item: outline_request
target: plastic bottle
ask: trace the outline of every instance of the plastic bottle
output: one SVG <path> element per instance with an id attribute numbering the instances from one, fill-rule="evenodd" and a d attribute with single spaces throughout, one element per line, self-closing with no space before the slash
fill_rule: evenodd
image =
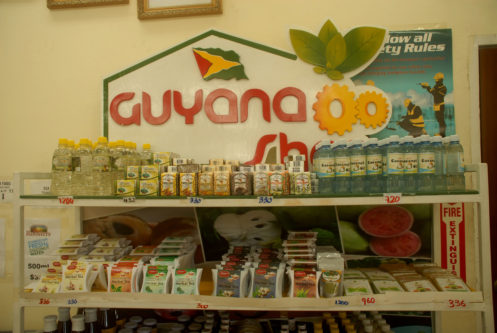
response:
<path id="1" fill-rule="evenodd" d="M 348 147 L 349 154 L 350 158 L 350 192 L 356 194 L 361 194 L 365 193 L 366 173 L 366 154 L 361 142 L 358 138 L 349 142 Z"/>
<path id="2" fill-rule="evenodd" d="M 125 145 L 124 140 L 117 140 L 114 145 L 114 150 L 110 151 L 112 167 L 112 175 L 113 191 L 115 188 L 115 182 L 118 180 L 122 180 L 126 179 L 126 169 L 127 161 L 125 151 Z"/>
<path id="3" fill-rule="evenodd" d="M 378 139 L 373 138 L 368 140 L 365 144 L 366 154 L 366 186 L 367 192 L 372 193 L 379 193 L 383 192 L 382 181 L 383 163 L 383 159 L 382 155 L 381 148 L 378 144 Z"/>
<path id="4" fill-rule="evenodd" d="M 433 179 L 435 171 L 435 154 L 431 142 L 429 135 L 424 135 L 419 137 L 418 164 L 417 191 L 421 193 L 433 192 L 434 188 L 433 183 Z"/>
<path id="5" fill-rule="evenodd" d="M 444 169 L 444 161 L 443 163 L 444 158 L 443 154 L 444 148 L 442 142 L 442 138 L 439 136 L 435 136 L 431 138 L 431 142 L 432 148 L 434 152 L 434 159 L 435 163 L 434 164 L 435 170 L 433 178 L 434 187 L 434 191 L 441 193 L 447 192 L 446 173 Z"/>
<path id="6" fill-rule="evenodd" d="M 96 333 L 100 332 L 100 327 L 98 322 L 97 313 L 97 309 L 95 308 L 87 308 L 84 310 L 85 326 L 85 333 Z"/>
<path id="7" fill-rule="evenodd" d="M 76 314 L 78 315 L 74 315 L 71 319 L 72 323 L 72 333 L 78 333 L 85 332 L 85 320 L 83 315 L 81 314 Z"/>
<path id="8" fill-rule="evenodd" d="M 465 189 L 464 162 L 463 158 L 464 154 L 462 145 L 460 143 L 458 135 L 453 135 L 449 137 L 449 143 L 447 149 L 447 190 L 452 192 L 453 191 L 464 191 Z"/>
<path id="9" fill-rule="evenodd" d="M 400 140 L 398 136 L 394 135 L 389 138 L 389 143 L 386 148 L 387 166 L 387 175 L 385 187 L 385 191 L 388 193 L 396 193 L 403 192 L 403 178 L 404 168 L 403 164 L 404 154 L 404 149 L 400 145 Z"/>
<path id="10" fill-rule="evenodd" d="M 403 193 L 415 193 L 417 189 L 416 182 L 418 170 L 418 155 L 417 148 L 414 143 L 414 138 L 411 136 L 404 136 L 401 141 L 401 147 L 403 147 L 404 153 L 404 159 L 403 163 L 404 167 L 404 175 L 403 179 L 404 185 Z"/>
<path id="11" fill-rule="evenodd" d="M 108 145 L 106 137 L 99 137 L 95 148 L 93 153 L 92 162 L 92 167 L 93 195 L 100 196 L 108 196 L 112 195 L 112 184 L 111 161 L 109 153 Z"/>
<path id="12" fill-rule="evenodd" d="M 319 150 L 318 161 L 319 165 L 317 165 L 318 169 L 317 175 L 319 180 L 319 193 L 324 194 L 329 194 L 333 193 L 333 182 L 335 175 L 335 158 L 334 153 L 332 149 L 332 145 L 328 141 L 324 141 L 321 146 Z"/>
<path id="13" fill-rule="evenodd" d="M 72 173 L 71 190 L 72 195 L 78 195 L 87 196 L 92 194 L 91 190 L 92 178 L 92 154 L 91 143 L 87 138 L 83 138 L 79 140 L 79 144 L 77 148 L 74 152 L 72 156 L 72 163 L 73 169 Z"/>
<path id="14" fill-rule="evenodd" d="M 51 191 L 53 195 L 71 195 L 71 188 L 72 166 L 72 158 L 71 151 L 68 146 L 66 138 L 60 138 L 58 142 L 58 146 L 55 150 L 53 154 L 52 161 L 51 184 Z"/>
<path id="15" fill-rule="evenodd" d="M 334 192 L 340 194 L 346 194 L 350 192 L 350 157 L 348 152 L 347 147 L 346 141 L 342 139 L 337 141 L 333 150 L 335 158 L 335 171 Z"/>
<path id="16" fill-rule="evenodd" d="M 151 145 L 147 143 L 144 143 L 142 152 L 140 154 L 141 165 L 150 165 L 154 164 L 153 155 L 153 153 L 151 149 Z"/>
<path id="17" fill-rule="evenodd" d="M 127 141 L 125 143 L 126 169 L 126 178 L 129 179 L 136 179 L 139 177 L 140 171 L 140 164 L 141 164 L 139 155 L 137 153 L 135 148 L 136 146 L 133 142 Z"/>
<path id="18" fill-rule="evenodd" d="M 388 175 L 388 171 L 387 166 L 388 166 L 387 159 L 387 148 L 389 144 L 390 140 L 389 138 L 385 138 L 385 139 L 380 140 L 378 145 L 380 149 L 380 151 L 382 155 L 382 184 L 382 190 L 386 192 L 386 184 Z"/>
<path id="19" fill-rule="evenodd" d="M 43 332 L 46 333 L 56 333 L 57 331 L 57 316 L 55 315 L 48 315 L 44 317 L 44 321 Z"/>
<path id="20" fill-rule="evenodd" d="M 58 310 L 58 315 L 57 332 L 60 333 L 70 333 L 72 329 L 70 314 L 70 308 L 68 307 L 59 307 Z"/>

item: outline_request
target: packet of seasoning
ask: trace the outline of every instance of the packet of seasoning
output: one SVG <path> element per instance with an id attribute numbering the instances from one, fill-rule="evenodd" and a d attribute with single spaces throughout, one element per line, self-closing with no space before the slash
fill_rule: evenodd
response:
<path id="1" fill-rule="evenodd" d="M 259 298 L 278 298 L 282 297 L 283 273 L 283 269 L 250 268 L 251 278 L 251 283 L 249 295 L 250 297 Z"/>
<path id="2" fill-rule="evenodd" d="M 345 279 L 343 283 L 344 285 L 344 294 L 345 296 L 354 295 L 368 295 L 373 294 L 373 291 L 369 282 L 369 280 L 365 279 Z"/>
<path id="3" fill-rule="evenodd" d="M 194 295 L 199 295 L 199 287 L 200 281 L 202 274 L 202 268 L 192 268 L 188 269 L 175 269 L 173 277 L 173 285 L 171 293 L 173 294 Z"/>
<path id="4" fill-rule="evenodd" d="M 153 156 L 154 165 L 155 164 L 156 164 L 160 166 L 167 166 L 171 164 L 171 158 L 173 154 L 174 153 L 168 152 L 154 152 L 152 156 Z"/>
<path id="5" fill-rule="evenodd" d="M 252 177 L 251 173 L 244 171 L 236 171 L 231 173 L 231 195 L 252 195 Z"/>
<path id="6" fill-rule="evenodd" d="M 215 171 L 214 174 L 214 195 L 219 196 L 229 196 L 231 187 L 230 186 L 230 173 L 226 167 L 227 166 L 218 166 L 215 168 L 219 170 L 220 171 Z"/>
<path id="7" fill-rule="evenodd" d="M 178 194 L 178 174 L 175 172 L 169 172 L 165 173 L 161 173 L 160 189 L 160 195 L 163 196 L 177 196 Z"/>
<path id="8" fill-rule="evenodd" d="M 269 195 L 283 195 L 285 187 L 287 186 L 286 183 L 287 180 L 283 171 L 271 171 L 268 173 L 269 191 Z"/>
<path id="9" fill-rule="evenodd" d="M 314 241 L 317 240 L 317 232 L 307 231 L 289 231 L 288 233 L 287 240 L 307 239 L 314 240 Z"/>
<path id="10" fill-rule="evenodd" d="M 401 285 L 395 280 L 373 280 L 375 281 L 371 281 L 371 283 L 375 293 L 383 294 L 387 292 L 401 292 L 405 291 Z"/>
<path id="11" fill-rule="evenodd" d="M 319 298 L 318 282 L 320 277 L 321 272 L 312 271 L 308 270 L 295 270 L 289 269 L 288 273 L 290 281 L 290 290 L 289 297 L 315 298 Z"/>
<path id="12" fill-rule="evenodd" d="M 293 194 L 299 195 L 306 194 L 312 194 L 311 181 L 311 179 L 310 172 L 299 172 L 297 173 L 291 173 L 291 182 L 292 184 L 291 189 L 293 189 Z"/>
<path id="13" fill-rule="evenodd" d="M 171 272 L 168 268 L 168 266 L 158 265 L 145 265 L 143 268 L 143 280 L 141 288 L 141 293 L 165 294 L 168 293 L 167 286 L 169 281 L 171 277 Z"/>
<path id="14" fill-rule="evenodd" d="M 196 196 L 197 194 L 197 174 L 195 173 L 180 173 L 179 176 L 179 195 L 182 196 Z"/>
<path id="15" fill-rule="evenodd" d="M 139 186 L 138 195 L 141 196 L 157 196 L 159 192 L 159 180 L 157 179 L 150 179 L 148 180 L 139 180 Z"/>
<path id="16" fill-rule="evenodd" d="M 123 247 L 127 246 L 131 244 L 131 240 L 129 240 L 125 238 L 105 238 L 98 241 L 95 245 L 95 247 Z"/>
<path id="17" fill-rule="evenodd" d="M 93 248 L 92 246 L 89 246 L 85 247 L 78 247 L 72 248 L 66 247 L 57 249 L 54 254 L 55 255 L 62 255 L 60 256 L 66 255 L 70 256 L 79 255 L 84 255 L 89 253 Z"/>
<path id="18" fill-rule="evenodd" d="M 210 196 L 214 195 L 214 172 L 202 171 L 204 172 L 199 173 L 198 178 L 198 191 L 200 196 Z"/>
<path id="19" fill-rule="evenodd" d="M 247 270 L 231 270 L 226 268 L 222 270 L 212 269 L 212 273 L 214 285 L 215 286 L 213 296 L 230 297 L 237 297 L 241 298 L 245 297 L 247 290 Z"/>
<path id="20" fill-rule="evenodd" d="M 117 196 L 134 196 L 136 191 L 136 180 L 132 179 L 128 180 L 116 180 L 116 185 L 115 192 Z"/>
<path id="21" fill-rule="evenodd" d="M 85 247 L 92 244 L 90 241 L 86 240 L 73 240 L 69 239 L 62 242 L 59 246 L 60 247 Z"/>
<path id="22" fill-rule="evenodd" d="M 174 158 L 172 159 L 172 163 L 174 166 L 185 165 L 183 164 L 188 164 L 188 162 L 186 158 Z"/>
<path id="23" fill-rule="evenodd" d="M 40 280 L 36 285 L 33 290 L 33 292 L 46 293 L 54 293 L 59 292 L 60 286 L 62 279 L 62 275 L 56 274 L 47 274 L 41 276 Z"/>
<path id="24" fill-rule="evenodd" d="M 98 241 L 101 238 L 96 234 L 73 234 L 67 239 L 70 240 L 86 240 L 90 242 L 90 243 L 94 243 Z"/>
<path id="25" fill-rule="evenodd" d="M 143 180 L 158 179 L 159 177 L 159 169 L 158 165 L 142 165 L 140 169 L 140 179 Z"/>
<path id="26" fill-rule="evenodd" d="M 200 165 L 198 164 L 183 164 L 177 166 L 177 169 L 179 173 L 199 173 L 200 171 Z"/>
<path id="27" fill-rule="evenodd" d="M 264 196 L 269 195 L 269 175 L 268 171 L 263 169 L 267 169 L 267 165 L 256 165 L 255 172 L 254 170 L 253 177 L 253 191 L 254 195 Z"/>

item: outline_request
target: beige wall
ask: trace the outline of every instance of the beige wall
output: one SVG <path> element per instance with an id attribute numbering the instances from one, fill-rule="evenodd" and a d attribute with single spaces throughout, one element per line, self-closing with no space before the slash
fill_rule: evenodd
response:
<path id="1" fill-rule="evenodd" d="M 378 0 L 357 0 L 353 1 L 319 0 L 308 1 L 296 0 L 225 0 L 223 15 L 164 19 L 144 21 L 137 19 L 137 0 L 131 0 L 129 5 L 59 10 L 47 10 L 46 0 L 0 0 L 0 144 L 1 160 L 0 179 L 11 178 L 13 171 L 49 171 L 50 156 L 59 137 L 79 138 L 84 137 L 96 138 L 101 132 L 101 114 L 102 78 L 200 33 L 212 28 L 292 52 L 288 36 L 289 27 L 297 27 L 316 32 L 326 19 L 331 19 L 341 31 L 359 25 L 379 25 L 391 30 L 440 27 L 453 29 L 454 61 L 454 78 L 457 132 L 461 137 L 469 159 L 470 135 L 470 115 L 469 70 L 472 36 L 491 34 L 497 32 L 497 2 L 493 0 L 420 0 L 414 1 Z M 8 275 L 0 279 L 0 330 L 10 329 L 11 325 L 12 280 L 11 257 L 12 216 L 10 206 L 2 206 L 0 214 L 8 217 L 7 259 Z"/>

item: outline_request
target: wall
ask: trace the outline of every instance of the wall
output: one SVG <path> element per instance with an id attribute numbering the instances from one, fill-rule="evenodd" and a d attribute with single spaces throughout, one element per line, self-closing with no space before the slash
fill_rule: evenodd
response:
<path id="1" fill-rule="evenodd" d="M 466 160 L 470 155 L 470 115 L 469 72 L 471 36 L 494 33 L 497 29 L 497 2 L 492 0 L 456 1 L 445 0 L 400 2 L 393 0 L 370 1 L 366 0 L 346 1 L 320 0 L 311 1 L 279 0 L 224 1 L 223 15 L 163 19 L 142 21 L 137 18 L 137 1 L 133 0 L 127 5 L 59 10 L 47 10 L 46 0 L 0 0 L 0 84 L 1 118 L 0 125 L 1 179 L 10 179 L 14 171 L 49 171 L 50 157 L 59 137 L 89 137 L 94 139 L 101 134 L 101 114 L 102 78 L 211 28 L 293 52 L 288 37 L 289 27 L 297 27 L 316 32 L 326 19 L 331 19 L 341 31 L 359 25 L 380 25 L 392 30 L 437 27 L 453 29 L 454 61 L 454 77 L 457 132 L 466 148 Z M 7 276 L 0 279 L 0 292 L 2 296 L 0 318 L 0 330 L 10 329 L 12 314 L 12 244 L 8 240 Z M 8 204 L 0 209 L 2 216 L 12 216 Z M 12 220 L 8 218 L 7 240 L 12 238 Z"/>

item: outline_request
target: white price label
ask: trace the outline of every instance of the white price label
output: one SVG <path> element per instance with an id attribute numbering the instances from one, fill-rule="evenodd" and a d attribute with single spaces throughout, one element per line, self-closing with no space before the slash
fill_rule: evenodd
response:
<path id="1" fill-rule="evenodd" d="M 402 198 L 402 193 L 384 193 L 383 196 L 385 203 L 390 204 L 399 204 Z"/>
<path id="2" fill-rule="evenodd" d="M 124 197 L 123 200 L 124 203 L 134 203 L 136 200 L 136 198 L 131 196 L 129 197 Z"/>
<path id="3" fill-rule="evenodd" d="M 187 197 L 188 203 L 192 204 L 193 205 L 198 205 L 202 203 L 203 199 L 200 197 Z"/>
<path id="4" fill-rule="evenodd" d="M 8 180 L 4 180 L 0 181 L 0 201 L 5 202 L 11 201 L 13 199 L 14 195 L 14 191 L 12 181 Z"/>

